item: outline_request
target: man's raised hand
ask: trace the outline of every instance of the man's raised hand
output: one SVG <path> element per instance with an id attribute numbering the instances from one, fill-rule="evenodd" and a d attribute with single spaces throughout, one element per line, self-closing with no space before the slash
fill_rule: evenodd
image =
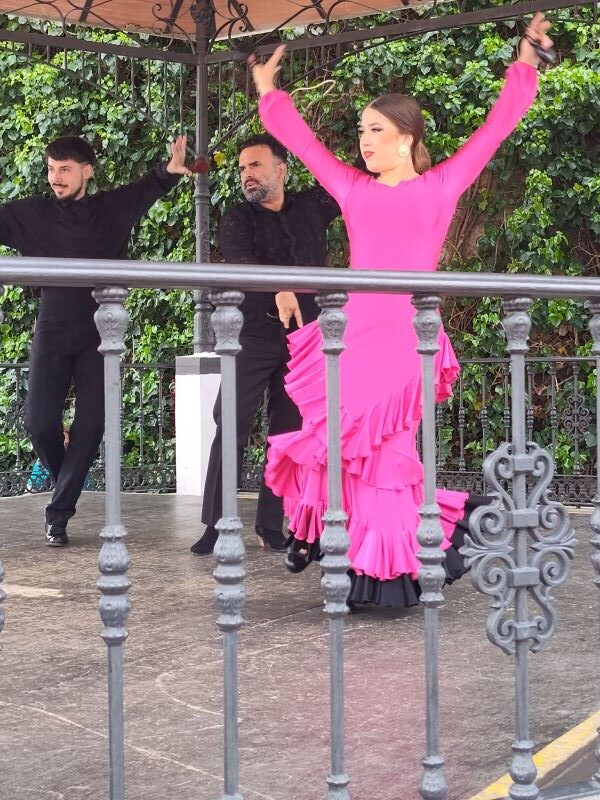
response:
<path id="1" fill-rule="evenodd" d="M 180 135 L 170 144 L 172 157 L 166 168 L 169 173 L 189 176 L 193 174 L 185 164 L 186 156 L 187 135 Z"/>

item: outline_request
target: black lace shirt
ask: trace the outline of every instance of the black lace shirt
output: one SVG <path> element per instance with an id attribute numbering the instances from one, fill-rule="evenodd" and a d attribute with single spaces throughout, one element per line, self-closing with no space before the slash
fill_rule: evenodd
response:
<path id="1" fill-rule="evenodd" d="M 319 186 L 305 191 L 286 194 L 285 203 L 281 211 L 275 212 L 256 203 L 245 202 L 232 207 L 222 218 L 219 231 L 219 243 L 221 252 L 226 263 L 295 266 L 325 266 L 327 253 L 327 227 L 341 212 L 335 200 Z M 242 335 L 276 339 L 282 337 L 283 327 L 279 321 L 273 293 L 265 292 L 246 292 L 241 308 L 244 315 L 244 324 Z M 317 318 L 319 311 L 312 295 L 297 294 L 304 324 Z M 292 319 L 290 331 L 294 324 Z"/>

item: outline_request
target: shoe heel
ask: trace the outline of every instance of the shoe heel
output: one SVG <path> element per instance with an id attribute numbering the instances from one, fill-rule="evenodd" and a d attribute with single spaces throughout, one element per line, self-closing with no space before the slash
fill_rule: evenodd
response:
<path id="1" fill-rule="evenodd" d="M 262 537 L 257 534 L 258 545 L 262 548 L 265 548 L 265 541 Z"/>

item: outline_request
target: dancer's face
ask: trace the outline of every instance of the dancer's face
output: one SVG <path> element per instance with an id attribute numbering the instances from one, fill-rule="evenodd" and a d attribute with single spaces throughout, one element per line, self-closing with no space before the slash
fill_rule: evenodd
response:
<path id="1" fill-rule="evenodd" d="M 248 201 L 261 204 L 272 202 L 280 196 L 284 189 L 285 178 L 287 173 L 287 165 L 274 155 L 270 148 L 266 145 L 257 145 L 248 147 L 242 150 L 239 157 L 239 165 L 240 181 L 244 195 Z"/>
<path id="2" fill-rule="evenodd" d="M 390 170 L 397 169 L 401 164 L 403 159 L 399 154 L 399 147 L 404 144 L 411 146 L 412 142 L 412 135 L 401 133 L 395 125 L 386 117 L 371 107 L 367 107 L 363 111 L 358 131 L 360 150 L 369 171 L 380 174 Z"/>
<path id="3" fill-rule="evenodd" d="M 58 161 L 48 157 L 47 163 L 48 177 L 48 181 L 57 198 L 64 200 L 71 199 L 78 200 L 82 198 L 86 191 L 87 183 L 93 174 L 93 167 L 88 164 L 82 164 L 72 160 Z"/>

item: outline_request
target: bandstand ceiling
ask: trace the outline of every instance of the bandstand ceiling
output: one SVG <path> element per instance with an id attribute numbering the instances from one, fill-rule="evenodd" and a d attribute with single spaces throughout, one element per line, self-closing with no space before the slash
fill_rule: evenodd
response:
<path id="1" fill-rule="evenodd" d="M 194 35 L 195 25 L 190 10 L 194 0 L 0 0 L 0 13 L 12 14 L 32 18 L 63 22 L 70 25 L 82 24 L 101 28 L 140 31 L 161 35 L 181 37 Z M 282 27 L 295 27 L 309 24 L 357 17 L 423 4 L 423 0 L 342 0 L 241 0 L 212 0 L 215 13 L 215 26 L 219 38 L 264 32 Z"/>

